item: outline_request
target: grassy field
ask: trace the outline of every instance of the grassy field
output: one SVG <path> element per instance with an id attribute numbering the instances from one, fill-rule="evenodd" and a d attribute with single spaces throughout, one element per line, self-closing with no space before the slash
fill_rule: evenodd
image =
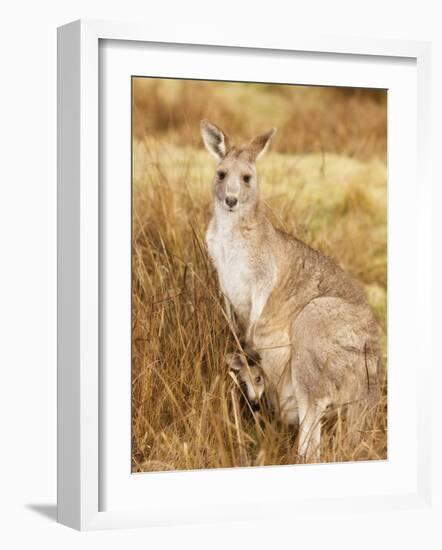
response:
<path id="1" fill-rule="evenodd" d="M 387 241 L 386 96 L 384 92 L 345 89 L 134 79 L 133 86 L 133 288 L 132 466 L 133 472 L 297 463 L 296 434 L 278 425 L 265 411 L 257 415 L 250 412 L 222 358 L 236 347 L 224 316 L 216 276 L 205 249 L 204 234 L 211 212 L 211 181 L 215 164 L 203 148 L 199 134 L 199 119 L 210 119 L 240 141 L 276 125 L 279 131 L 268 153 L 258 163 L 261 194 L 272 222 L 330 255 L 363 284 L 381 327 L 384 368 L 386 364 Z M 345 416 L 338 415 L 325 423 L 320 455 L 324 462 L 386 458 L 387 402 L 385 379 L 373 429 L 365 432 L 358 447 L 350 446 Z"/>

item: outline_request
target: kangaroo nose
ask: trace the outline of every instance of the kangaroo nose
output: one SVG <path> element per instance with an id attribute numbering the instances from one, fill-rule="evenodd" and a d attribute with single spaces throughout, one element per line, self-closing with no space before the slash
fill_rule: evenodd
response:
<path id="1" fill-rule="evenodd" d="M 238 200 L 238 199 L 234 197 L 231 197 L 227 196 L 225 200 L 226 204 L 231 208 L 232 208 L 237 204 Z"/>

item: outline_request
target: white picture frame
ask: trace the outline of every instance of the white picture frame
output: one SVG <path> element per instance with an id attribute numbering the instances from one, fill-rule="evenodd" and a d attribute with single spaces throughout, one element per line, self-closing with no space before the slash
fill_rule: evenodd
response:
<path id="1" fill-rule="evenodd" d="M 238 39 L 225 44 L 222 37 L 186 36 L 185 29 L 180 36 L 156 36 L 152 30 L 135 24 L 92 21 L 78 21 L 61 27 L 58 32 L 58 396 L 58 519 L 60 523 L 82 530 L 263 517 L 266 498 L 273 503 L 272 516 L 277 517 L 328 510 L 332 504 L 334 512 L 357 508 L 365 511 L 429 506 L 431 499 L 430 371 L 432 360 L 429 342 L 431 301 L 430 231 L 428 217 L 431 201 L 431 185 L 428 170 L 430 103 L 429 99 L 430 45 L 424 42 L 369 40 L 350 38 L 281 38 L 268 45 L 263 38 Z M 152 498 L 152 488 L 144 504 L 123 488 L 114 498 L 109 510 L 103 503 L 103 484 L 113 480 L 116 462 L 105 462 L 103 454 L 110 453 L 106 438 L 106 392 L 115 391 L 119 384 L 103 387 L 100 342 L 103 321 L 100 306 L 106 291 L 102 287 L 104 263 L 102 256 L 103 231 L 107 228 L 99 221 L 103 198 L 100 186 L 100 94 L 100 50 L 105 40 L 129 48 L 137 44 L 164 44 L 176 51 L 197 48 L 209 61 L 213 47 L 228 48 L 229 57 L 262 52 L 283 57 L 298 52 L 361 63 L 372 58 L 391 66 L 404 60 L 415 67 L 416 99 L 417 127 L 406 147 L 418 146 L 410 155 L 415 160 L 419 184 L 416 189 L 418 209 L 415 245 L 411 250 L 416 268 L 412 281 L 413 311 L 414 324 L 408 328 L 419 332 L 419 340 L 415 349 L 404 354 L 410 364 L 410 390 L 416 398 L 416 406 L 409 406 L 415 454 L 394 489 L 352 494 L 352 485 L 363 472 L 348 465 L 329 465 L 323 482 L 330 485 L 327 493 L 312 489 L 310 499 L 305 491 L 300 498 L 271 491 L 270 485 L 285 486 L 294 466 L 244 470 L 164 473 L 149 478 L 125 474 L 128 485 L 155 484 L 158 499 Z M 256 482 L 256 476 L 261 476 L 269 487 L 259 499 L 253 496 L 232 508 L 228 494 L 221 494 L 227 477 L 238 487 Z M 207 502 L 208 495 L 202 493 L 186 506 L 169 502 L 175 485 L 179 491 L 193 491 L 198 496 L 198 485 L 218 490 L 216 502 Z M 321 481 L 320 465 L 298 469 L 298 486 Z M 382 465 L 372 465 L 365 474 L 392 476 Z M 420 353 L 420 375 L 415 380 L 412 359 Z M 340 493 L 336 487 L 344 475 L 350 477 L 346 491 Z M 404 218 L 390 216 L 390 221 L 403 228 Z M 122 422 L 112 418 L 120 439 Z M 413 483 L 407 485 L 404 481 L 413 469 Z M 400 174 L 400 166 L 392 161 L 390 169 Z M 122 408 L 120 416 L 127 423 L 127 416 Z M 412 199 L 410 186 L 405 204 Z M 167 498 L 159 498 L 162 486 Z M 414 175 L 403 174 L 416 182 Z M 194 76 L 173 74 L 167 76 Z"/>

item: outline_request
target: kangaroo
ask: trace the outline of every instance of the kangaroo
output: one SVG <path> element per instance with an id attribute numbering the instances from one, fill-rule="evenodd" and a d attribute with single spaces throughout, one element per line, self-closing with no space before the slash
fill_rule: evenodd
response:
<path id="1" fill-rule="evenodd" d="M 258 407 L 262 397 L 266 389 L 265 378 L 265 374 L 263 370 L 260 366 L 252 364 L 249 365 L 244 356 L 239 353 L 231 353 L 226 356 L 226 361 L 229 369 L 235 373 L 240 384 L 245 386 L 246 394 L 247 399 L 254 410 Z"/>
<path id="2" fill-rule="evenodd" d="M 260 202 L 256 162 L 265 151 L 276 130 L 272 129 L 243 145 L 235 146 L 225 132 L 205 119 L 201 124 L 201 135 L 206 148 L 215 158 L 217 163 L 213 183 L 213 214 L 206 233 L 208 251 L 217 273 L 221 290 L 228 305 L 229 316 L 235 315 L 244 331 L 247 345 L 259 353 L 264 374 L 280 396 L 289 387 L 298 409 L 299 421 L 298 454 L 308 460 L 320 460 L 321 421 L 327 407 L 353 403 L 355 414 L 358 406 L 372 408 L 377 398 L 380 352 L 377 323 L 363 291 L 357 282 L 342 270 L 334 260 L 272 225 Z M 280 405 L 284 411 L 284 398 Z"/>
<path id="3" fill-rule="evenodd" d="M 229 369 L 235 373 L 240 384 L 245 387 L 246 396 L 253 410 L 257 409 L 264 396 L 268 399 L 269 404 L 283 422 L 288 425 L 297 425 L 299 420 L 297 407 L 293 397 L 293 392 L 291 391 L 277 393 L 274 388 L 266 377 L 265 373 L 261 366 L 253 363 L 250 364 L 243 354 L 239 353 L 231 353 L 226 356 L 226 361 Z M 283 406 L 281 411 L 281 402 Z"/>

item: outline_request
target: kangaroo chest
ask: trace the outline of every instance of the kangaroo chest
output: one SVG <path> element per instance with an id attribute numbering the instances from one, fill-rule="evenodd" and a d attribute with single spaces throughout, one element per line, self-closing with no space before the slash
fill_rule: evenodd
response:
<path id="1" fill-rule="evenodd" d="M 236 311 L 245 322 L 249 320 L 255 288 L 256 286 L 251 252 L 247 243 L 239 236 L 233 236 L 231 231 L 214 231 L 209 228 L 206 239 L 210 256 L 216 268 L 222 292 L 224 293 Z"/>

